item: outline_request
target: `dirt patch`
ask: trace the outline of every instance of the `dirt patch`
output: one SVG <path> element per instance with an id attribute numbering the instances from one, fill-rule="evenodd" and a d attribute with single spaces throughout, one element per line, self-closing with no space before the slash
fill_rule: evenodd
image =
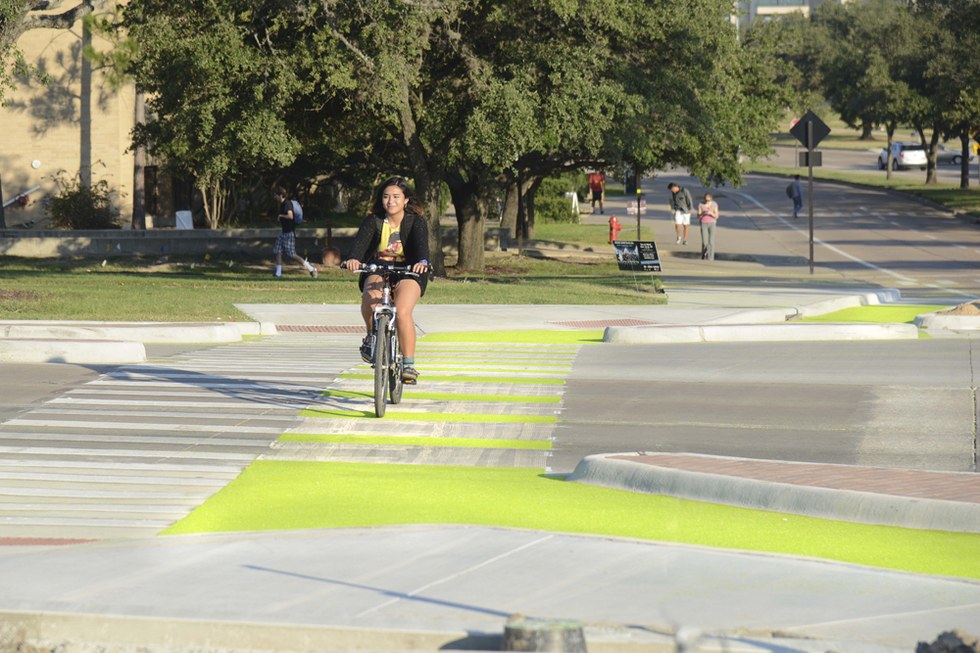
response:
<path id="1" fill-rule="evenodd" d="M 38 297 L 36 293 L 31 291 L 15 290 L 4 290 L 0 289 L 0 301 L 27 301 L 36 300 Z"/>
<path id="2" fill-rule="evenodd" d="M 974 300 L 974 301 L 959 305 L 943 311 L 939 311 L 938 313 L 944 315 L 977 316 L 980 316 L 980 300 Z"/>

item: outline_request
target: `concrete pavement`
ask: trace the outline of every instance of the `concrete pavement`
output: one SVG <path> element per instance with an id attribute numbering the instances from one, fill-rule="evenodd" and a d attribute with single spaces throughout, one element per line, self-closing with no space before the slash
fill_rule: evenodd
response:
<path id="1" fill-rule="evenodd" d="M 79 651 L 92 641 L 158 649 L 373 650 L 499 649 L 503 622 L 513 612 L 546 619 L 574 619 L 583 623 L 590 651 L 672 650 L 905 652 L 949 629 L 980 632 L 980 584 L 814 560 L 611 538 L 462 526 L 418 526 L 194 536 L 143 537 L 68 544 L 4 537 L 0 522 L 0 626 L 33 642 L 72 643 Z M 786 319 L 862 304 L 901 301 L 901 293 L 885 288 L 860 287 L 822 271 L 808 284 L 796 274 L 778 279 L 758 258 L 719 260 L 713 265 L 664 250 L 667 306 L 439 306 L 421 303 L 415 316 L 421 332 L 585 328 L 605 329 L 609 340 L 619 330 L 650 331 L 678 328 L 720 329 L 737 339 L 757 325 L 803 326 Z M 360 319 L 354 306 L 242 305 L 256 325 L 350 328 L 353 342 Z M 703 496 L 718 483 L 718 474 L 698 472 L 675 484 L 674 491 Z M 794 486 L 762 480 L 753 487 L 793 502 Z M 938 509 L 940 499 L 920 496 L 888 500 Z M 828 491 L 850 506 L 861 497 L 845 489 Z M 966 512 L 980 504 L 974 493 L 954 501 Z M 745 250 L 765 248 L 745 235 Z M 945 337 L 972 337 L 968 330 L 947 332 Z M 730 251 L 740 249 L 735 232 L 727 242 Z M 805 334 L 809 338 L 837 337 L 828 331 Z M 860 478 L 862 467 L 842 470 Z M 800 497 L 813 486 L 800 485 Z"/>

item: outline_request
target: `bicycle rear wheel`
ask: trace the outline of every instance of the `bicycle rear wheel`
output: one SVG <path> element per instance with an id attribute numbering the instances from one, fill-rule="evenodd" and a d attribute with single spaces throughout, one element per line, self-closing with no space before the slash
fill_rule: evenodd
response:
<path id="1" fill-rule="evenodd" d="M 374 396 L 376 417 L 383 417 L 385 413 L 388 392 L 389 376 L 389 315 L 379 315 L 376 320 L 376 333 L 374 355 Z"/>
<path id="2" fill-rule="evenodd" d="M 401 401 L 403 385 L 401 377 L 402 361 L 402 357 L 399 352 L 399 346 L 397 332 L 393 327 L 390 341 L 391 347 L 390 348 L 391 356 L 389 368 L 390 368 L 389 385 L 390 399 L 392 404 L 397 404 Z"/>

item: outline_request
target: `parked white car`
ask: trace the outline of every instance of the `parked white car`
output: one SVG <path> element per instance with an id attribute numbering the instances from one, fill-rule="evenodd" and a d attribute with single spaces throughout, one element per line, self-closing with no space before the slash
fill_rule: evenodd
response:
<path id="1" fill-rule="evenodd" d="M 917 167 L 924 170 L 927 165 L 927 158 L 925 150 L 921 144 L 908 142 L 893 142 L 891 146 L 893 154 L 892 169 L 908 169 L 913 167 Z M 884 148 L 880 153 L 878 157 L 878 166 L 881 171 L 887 168 L 888 148 Z"/>

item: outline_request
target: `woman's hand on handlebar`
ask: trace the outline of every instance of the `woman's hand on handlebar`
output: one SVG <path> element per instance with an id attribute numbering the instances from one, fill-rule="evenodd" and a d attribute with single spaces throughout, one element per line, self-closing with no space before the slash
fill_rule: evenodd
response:
<path id="1" fill-rule="evenodd" d="M 348 259 L 340 265 L 351 271 L 356 271 L 361 269 L 362 265 L 360 261 L 355 259 Z"/>
<path id="2" fill-rule="evenodd" d="M 412 265 L 411 270 L 415 273 L 420 275 L 424 274 L 428 271 L 429 267 L 428 261 L 422 260 Z"/>

